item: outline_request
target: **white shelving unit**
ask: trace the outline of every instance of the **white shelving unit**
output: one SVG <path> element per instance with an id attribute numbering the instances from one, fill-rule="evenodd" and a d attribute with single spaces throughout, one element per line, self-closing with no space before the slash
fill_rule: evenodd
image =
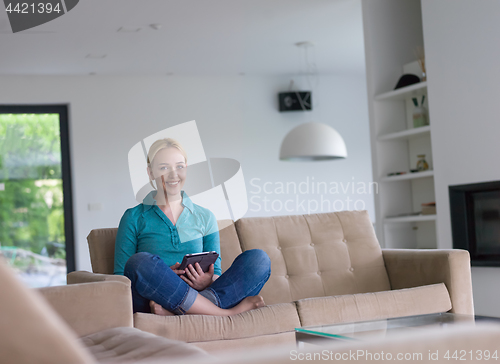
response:
<path id="1" fill-rule="evenodd" d="M 435 202 L 434 173 L 431 144 L 432 130 L 432 115 L 428 106 L 430 125 L 414 128 L 412 115 L 414 106 L 412 98 L 416 98 L 420 102 L 425 97 L 425 104 L 429 105 L 427 94 L 427 82 L 422 82 L 395 90 L 394 87 L 402 75 L 408 73 L 422 75 L 415 54 L 416 46 L 423 46 L 423 39 L 420 0 L 363 0 L 363 15 L 367 72 L 368 99 L 374 180 L 378 185 L 378 192 L 375 196 L 376 221 L 375 225 L 378 238 L 383 248 L 437 248 L 436 215 L 415 215 L 421 208 L 422 203 Z M 430 168 L 426 171 L 411 173 L 410 169 L 416 169 L 419 154 L 424 154 Z M 388 176 L 398 172 L 404 174 Z"/>

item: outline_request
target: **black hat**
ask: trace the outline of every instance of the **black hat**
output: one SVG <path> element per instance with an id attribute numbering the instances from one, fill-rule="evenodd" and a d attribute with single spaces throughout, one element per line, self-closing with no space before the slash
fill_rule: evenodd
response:
<path id="1" fill-rule="evenodd" d="M 395 88 L 396 89 L 397 89 L 414 84 L 418 83 L 420 82 L 420 78 L 417 76 L 413 74 L 403 74 L 405 75 L 401 76 Z"/>

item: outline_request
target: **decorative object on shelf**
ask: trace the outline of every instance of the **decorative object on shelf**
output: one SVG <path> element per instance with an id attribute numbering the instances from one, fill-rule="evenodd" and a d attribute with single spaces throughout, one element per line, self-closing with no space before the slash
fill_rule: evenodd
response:
<path id="1" fill-rule="evenodd" d="M 396 90 L 397 89 L 411 85 L 415 84 L 420 82 L 420 78 L 417 76 L 413 74 L 403 74 L 405 75 L 401 76 L 397 83 L 397 84 L 394 89 Z"/>
<path id="2" fill-rule="evenodd" d="M 435 202 L 431 202 L 429 203 L 423 203 L 421 204 L 422 208 L 422 215 L 435 215 L 436 213 L 436 204 Z"/>
<path id="3" fill-rule="evenodd" d="M 427 116 L 427 110 L 424 106 L 425 99 L 425 95 L 422 95 L 422 99 L 420 105 L 418 103 L 418 99 L 415 97 L 411 98 L 414 104 L 413 115 L 413 127 L 416 128 L 425 126 L 429 124 Z"/>
<path id="4" fill-rule="evenodd" d="M 412 212 L 410 213 L 404 213 L 398 214 L 387 216 L 385 217 L 388 218 L 395 218 L 402 217 L 417 216 L 421 214 L 421 212 Z"/>
<path id="5" fill-rule="evenodd" d="M 315 122 L 307 122 L 292 129 L 284 138 L 280 150 L 280 160 L 285 161 L 321 161 L 347 158 L 347 151 L 345 143 L 341 135 L 331 126 Z M 303 50 L 306 64 L 306 77 L 312 76 L 317 78 L 316 62 L 309 62 L 308 49 L 315 45 L 311 42 L 300 42 L 295 45 Z M 301 108 L 306 111 L 302 101 L 300 103 Z M 313 91 L 311 85 L 309 95 Z M 298 95 L 299 102 L 301 99 L 299 93 Z"/>
<path id="6" fill-rule="evenodd" d="M 423 47 L 421 46 L 417 46 L 415 52 L 417 56 L 419 65 L 422 72 L 421 82 L 422 80 L 422 82 L 426 81 L 426 74 L 425 55 L 425 51 Z"/>
<path id="7" fill-rule="evenodd" d="M 391 176 L 400 175 L 406 174 L 408 172 L 390 172 L 392 173 L 388 173 L 387 176 Z"/>
<path id="8" fill-rule="evenodd" d="M 419 158 L 417 162 L 417 169 L 419 172 L 429 170 L 429 166 L 426 160 L 425 159 L 425 154 L 423 154 L 416 156 Z"/>

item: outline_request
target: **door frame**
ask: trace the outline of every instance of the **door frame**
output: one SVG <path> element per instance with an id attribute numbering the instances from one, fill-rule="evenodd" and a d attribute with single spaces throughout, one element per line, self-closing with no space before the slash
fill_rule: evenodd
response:
<path id="1" fill-rule="evenodd" d="M 17 105 L 0 105 L 0 114 L 59 114 L 60 137 L 61 147 L 61 161 L 62 175 L 63 197 L 65 240 L 66 260 L 67 274 L 76 270 L 74 235 L 73 203 L 70 155 L 70 150 L 69 115 L 68 111 L 69 105 L 65 104 L 47 104 L 43 105 L 25 104 L 19 104 Z"/>

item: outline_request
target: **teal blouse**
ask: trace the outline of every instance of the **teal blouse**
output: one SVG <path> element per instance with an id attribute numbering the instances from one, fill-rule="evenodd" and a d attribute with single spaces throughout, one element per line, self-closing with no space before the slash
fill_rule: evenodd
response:
<path id="1" fill-rule="evenodd" d="M 214 265 L 214 274 L 221 275 L 220 242 L 217 221 L 214 214 L 209 210 L 193 203 L 184 191 L 181 191 L 183 209 L 174 227 L 170 220 L 157 205 L 154 199 L 157 191 L 153 191 L 143 199 L 143 203 L 126 210 L 119 224 L 115 245 L 114 274 L 123 275 L 126 262 L 134 254 L 140 252 L 148 252 L 157 255 L 169 266 L 182 261 L 185 254 L 213 251 L 219 252 L 219 257 Z"/>

